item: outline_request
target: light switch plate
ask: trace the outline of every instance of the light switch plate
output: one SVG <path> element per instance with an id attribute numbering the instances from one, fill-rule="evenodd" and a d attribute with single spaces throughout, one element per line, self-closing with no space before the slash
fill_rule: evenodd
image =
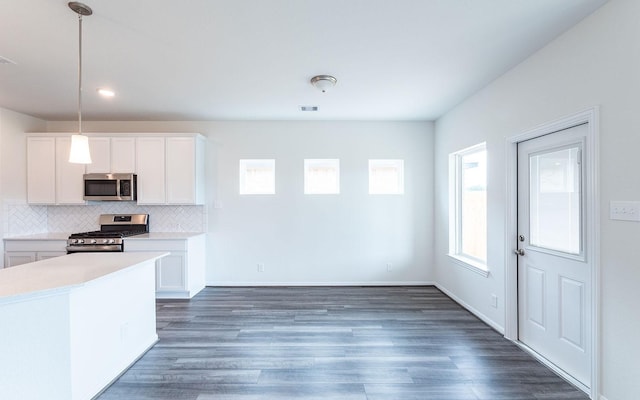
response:
<path id="1" fill-rule="evenodd" d="M 610 220 L 620 220 L 633 221 L 640 222 L 640 202 L 636 201 L 610 201 Z"/>

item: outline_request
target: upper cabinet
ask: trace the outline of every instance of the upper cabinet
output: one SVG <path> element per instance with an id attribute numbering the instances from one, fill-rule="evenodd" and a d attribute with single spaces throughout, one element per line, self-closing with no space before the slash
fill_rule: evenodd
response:
<path id="1" fill-rule="evenodd" d="M 27 137 L 27 201 L 31 204 L 84 204 L 83 195 L 83 183 L 82 178 L 85 168 L 84 164 L 72 164 L 68 162 L 71 138 L 67 137 Z"/>
<path id="2" fill-rule="evenodd" d="M 86 165 L 86 173 L 130 173 L 135 172 L 136 164 L 136 149 L 135 151 L 136 139 L 133 137 L 89 137 L 89 143 L 92 159 L 92 163 Z"/>
<path id="3" fill-rule="evenodd" d="M 165 155 L 165 137 L 137 137 L 136 160 L 137 167 L 136 171 L 138 176 L 137 185 L 137 196 L 139 204 L 166 204 Z"/>
<path id="4" fill-rule="evenodd" d="M 55 204 L 55 181 L 56 149 L 54 137 L 29 137 L 27 140 L 27 202 L 33 204 Z"/>
<path id="5" fill-rule="evenodd" d="M 205 204 L 204 185 L 204 139 L 200 136 L 193 137 L 166 137 L 166 189 L 167 203 L 172 204 Z"/>
<path id="6" fill-rule="evenodd" d="M 202 135 L 192 135 L 155 137 L 137 137 L 136 156 L 138 180 L 138 204 L 204 204 L 204 160 L 205 144 Z"/>
<path id="7" fill-rule="evenodd" d="M 76 164 L 68 162 L 71 143 L 71 137 L 56 137 L 56 164 L 55 168 L 56 174 L 56 204 L 84 204 L 83 194 L 84 190 L 83 177 L 85 170 L 85 164 Z"/>
<path id="8" fill-rule="evenodd" d="M 68 163 L 68 157 L 71 137 L 52 134 L 30 134 L 27 138 L 27 152 L 28 202 L 32 204 L 83 204 L 83 173 L 137 173 L 137 204 L 155 204 L 196 205 L 205 204 L 204 160 L 205 154 L 205 138 L 199 134 L 88 134 L 92 163 L 85 165 Z"/>

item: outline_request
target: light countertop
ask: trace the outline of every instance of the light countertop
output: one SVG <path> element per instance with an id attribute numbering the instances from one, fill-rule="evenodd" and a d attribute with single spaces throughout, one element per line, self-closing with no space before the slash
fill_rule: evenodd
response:
<path id="1" fill-rule="evenodd" d="M 26 235 L 7 237 L 4 238 L 5 241 L 14 240 L 62 240 L 66 241 L 71 233 L 55 232 L 51 232 L 49 233 L 42 233 Z"/>
<path id="2" fill-rule="evenodd" d="M 201 232 L 150 232 L 145 234 L 126 237 L 125 240 L 133 240 L 148 239 L 159 240 L 186 239 L 205 234 Z M 7 237 L 4 238 L 5 241 L 34 240 L 67 240 L 71 233 L 59 232 L 50 232 L 48 233 L 44 233 Z"/>
<path id="3" fill-rule="evenodd" d="M 205 233 L 191 232 L 151 232 L 144 234 L 131 236 L 124 238 L 126 241 L 131 240 L 143 240 L 147 239 L 160 240 L 167 240 L 186 239 L 197 236 L 206 234 Z"/>
<path id="4" fill-rule="evenodd" d="M 112 253 L 79 253 L 57 257 L 4 269 L 0 269 L 0 303 L 16 300 L 17 297 L 27 297 L 31 295 L 44 294 L 48 291 L 68 288 L 86 283 L 127 268 L 149 261 L 156 260 L 169 254 L 168 252 L 114 252 Z"/>

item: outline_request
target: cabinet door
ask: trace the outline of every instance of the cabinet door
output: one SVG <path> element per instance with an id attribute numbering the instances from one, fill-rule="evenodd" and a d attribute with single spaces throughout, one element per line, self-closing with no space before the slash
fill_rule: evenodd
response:
<path id="1" fill-rule="evenodd" d="M 5 252 L 5 267 L 11 267 L 36 261 L 36 252 Z"/>
<path id="2" fill-rule="evenodd" d="M 55 204 L 55 168 L 56 164 L 55 160 L 56 154 L 55 138 L 51 137 L 29 137 L 27 140 L 27 202 L 31 204 Z"/>
<path id="3" fill-rule="evenodd" d="M 138 137 L 136 141 L 136 170 L 138 177 L 137 181 L 138 185 L 138 204 L 165 204 L 166 200 L 165 191 L 165 141 L 164 137 Z"/>
<path id="4" fill-rule="evenodd" d="M 111 155 L 110 140 L 108 137 L 89 137 L 89 144 L 92 161 L 92 163 L 86 165 L 86 173 L 110 173 L 110 159 Z"/>
<path id="5" fill-rule="evenodd" d="M 111 137 L 111 167 L 110 172 L 115 173 L 129 173 L 136 172 L 136 153 L 135 138 L 131 137 Z"/>
<path id="6" fill-rule="evenodd" d="M 69 163 L 68 159 L 70 151 L 71 137 L 58 137 L 56 140 L 56 177 L 55 181 L 56 193 L 56 204 L 84 204 L 83 193 L 84 186 L 83 183 L 83 175 L 85 171 L 85 165 Z"/>
<path id="7" fill-rule="evenodd" d="M 191 137 L 171 137 L 166 139 L 167 146 L 166 151 L 166 161 L 167 203 L 172 204 L 195 204 L 195 186 L 196 182 L 195 175 L 195 162 L 196 158 L 195 149 L 195 139 Z"/>
<path id="8" fill-rule="evenodd" d="M 67 254 L 66 252 L 57 252 L 51 251 L 53 252 L 37 252 L 36 255 L 36 260 L 38 261 L 56 257 L 63 256 Z"/>
<path id="9" fill-rule="evenodd" d="M 158 260 L 156 266 L 156 287 L 157 291 L 186 291 L 185 259 L 185 253 L 175 253 L 175 252 Z"/>

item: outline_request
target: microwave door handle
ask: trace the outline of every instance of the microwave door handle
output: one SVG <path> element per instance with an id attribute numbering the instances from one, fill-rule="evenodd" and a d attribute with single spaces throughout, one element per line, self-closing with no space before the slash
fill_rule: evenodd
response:
<path id="1" fill-rule="evenodd" d="M 116 197 L 119 198 L 121 197 L 120 192 L 120 181 L 118 178 L 116 181 Z"/>

